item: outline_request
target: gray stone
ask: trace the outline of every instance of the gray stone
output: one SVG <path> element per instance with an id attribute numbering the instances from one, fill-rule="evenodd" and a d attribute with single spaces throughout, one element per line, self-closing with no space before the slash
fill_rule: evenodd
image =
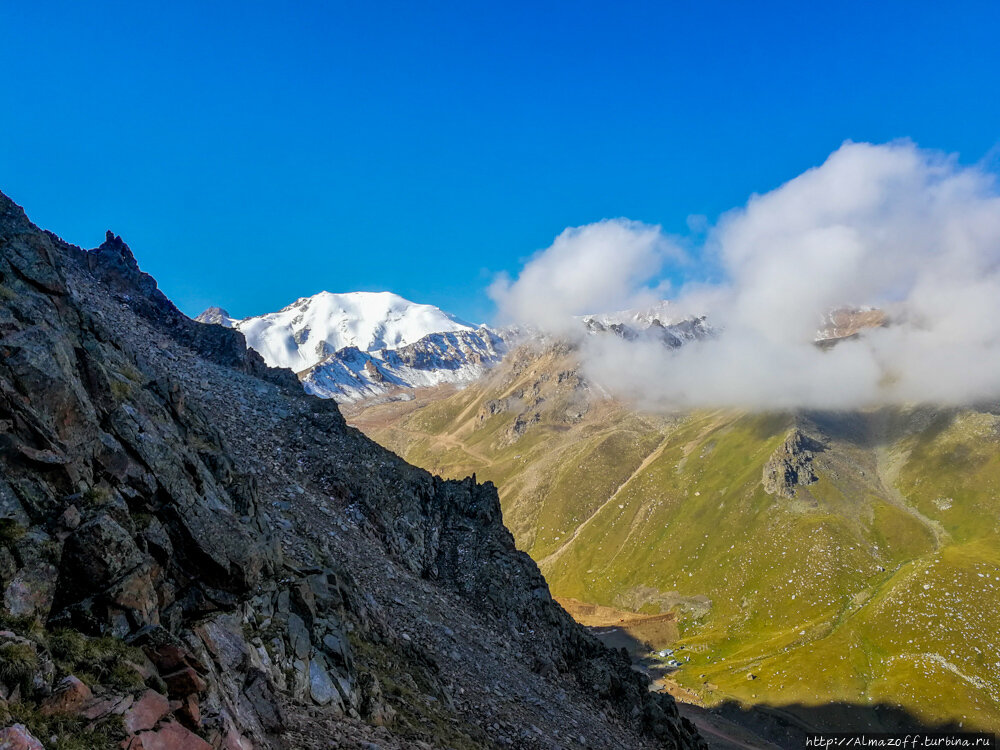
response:
<path id="1" fill-rule="evenodd" d="M 303 660 L 308 657 L 311 647 L 311 641 L 309 633 L 302 618 L 293 613 L 288 616 L 288 621 L 287 630 L 289 643 L 293 652 L 298 658 Z"/>
<path id="2" fill-rule="evenodd" d="M 333 682 L 321 658 L 314 658 L 309 664 L 309 678 L 310 694 L 314 702 L 320 705 L 335 703 L 338 709 L 342 712 L 343 708 L 339 692 Z"/>

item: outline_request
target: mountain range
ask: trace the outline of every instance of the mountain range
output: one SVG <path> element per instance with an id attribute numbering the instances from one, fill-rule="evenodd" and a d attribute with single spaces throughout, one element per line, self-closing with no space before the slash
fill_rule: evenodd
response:
<path id="1" fill-rule="evenodd" d="M 205 310 L 195 320 L 234 328 L 244 334 L 248 345 L 259 353 L 270 366 L 288 368 L 298 373 L 308 393 L 345 402 L 382 395 L 396 390 L 473 381 L 501 359 L 507 348 L 504 333 L 468 324 L 434 306 L 414 303 L 390 292 L 356 292 L 340 294 L 322 292 L 311 297 L 302 298 L 279 311 L 239 320 L 231 317 L 225 310 L 215 307 Z"/>
<path id="2" fill-rule="evenodd" d="M 760 730 L 760 737 L 785 745 L 790 717 L 799 727 L 890 731 L 914 726 L 1000 728 L 1000 663 L 991 658 L 1000 641 L 986 614 L 1000 603 L 1000 562 L 992 543 L 1000 536 L 996 456 L 1000 454 L 1000 419 L 991 408 L 896 407 L 843 412 L 810 411 L 763 413 L 726 409 L 667 414 L 645 413 L 586 380 L 574 342 L 523 330 L 504 336 L 480 327 L 501 341 L 483 367 L 455 387 L 409 378 L 392 382 L 393 398 L 371 398 L 389 391 L 362 393 L 344 408 L 349 422 L 408 460 L 441 476 L 487 478 L 499 487 L 504 519 L 519 546 L 538 563 L 562 603 L 582 621 L 600 624 L 667 688 L 687 701 Z M 649 310 L 586 315 L 577 320 L 589 335 L 655 340 L 672 349 L 716 335 L 706 317 L 680 317 L 665 303 Z M 883 311 L 869 308 L 833 309 L 817 329 L 816 346 L 826 348 L 891 322 Z M 430 334 L 440 345 L 437 363 L 462 344 L 456 334 Z M 350 346 L 338 355 L 359 370 L 372 361 Z M 380 361 L 406 353 L 411 346 L 382 350 Z M 308 391 L 313 373 L 300 374 Z"/>
<path id="3" fill-rule="evenodd" d="M 194 319 L 200 322 L 234 328 L 244 334 L 248 346 L 258 352 L 269 366 L 294 369 L 308 393 L 346 403 L 379 397 L 409 398 L 411 389 L 475 382 L 501 361 L 511 346 L 523 341 L 545 339 L 539 331 L 512 327 L 495 329 L 485 325 L 473 326 L 434 306 L 414 303 L 390 292 L 357 292 L 338 294 L 324 292 L 300 299 L 280 311 L 237 320 L 221 307 L 210 307 Z M 677 316 L 666 300 L 651 308 L 582 316 L 577 320 L 586 333 L 616 335 L 628 340 L 651 338 L 672 348 L 713 335 L 705 317 Z"/>
<path id="4" fill-rule="evenodd" d="M 631 634 L 617 639 L 662 676 L 662 683 L 686 701 L 769 728 L 768 737 L 784 746 L 788 722 L 815 730 L 901 731 L 918 726 L 1000 729 L 1000 631 L 990 613 L 1000 607 L 1000 418 L 994 405 L 886 407 L 844 412 L 805 411 L 755 412 L 727 409 L 651 414 L 612 397 L 584 377 L 574 346 L 552 341 L 516 347 L 481 380 L 461 390 L 416 392 L 410 402 L 351 404 L 347 419 L 389 449 L 439 475 L 484 477 L 498 485 L 505 520 L 519 547 L 535 558 L 559 600 L 579 617 Z M 817 343 L 824 347 L 884 323 L 883 316 L 860 310 L 854 318 L 845 312 Z M 611 614 L 597 620 L 587 614 L 596 606 Z"/>

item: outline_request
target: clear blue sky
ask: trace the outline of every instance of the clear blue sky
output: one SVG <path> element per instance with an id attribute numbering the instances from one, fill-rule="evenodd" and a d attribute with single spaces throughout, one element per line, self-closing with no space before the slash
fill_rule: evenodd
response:
<path id="1" fill-rule="evenodd" d="M 95 247 L 109 228 L 122 235 L 165 292 L 189 315 L 217 303 L 239 316 L 269 311 L 316 291 L 389 290 L 479 320 L 491 313 L 482 291 L 495 271 L 512 270 L 566 227 L 622 215 L 684 233 L 688 214 L 716 215 L 820 162 L 845 139 L 880 141 L 909 136 L 921 146 L 960 153 L 966 163 L 985 158 L 1000 140 L 1000 3 L 990 2 L 615 2 L 89 3 L 0 0 L 0 61 L 4 74 L 0 135 L 0 189 L 25 206 L 33 220 L 76 244 Z"/>

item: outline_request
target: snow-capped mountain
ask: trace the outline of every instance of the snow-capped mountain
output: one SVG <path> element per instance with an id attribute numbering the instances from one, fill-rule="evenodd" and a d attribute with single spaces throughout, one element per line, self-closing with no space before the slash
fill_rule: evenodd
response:
<path id="1" fill-rule="evenodd" d="M 704 316 L 679 316 L 668 301 L 662 301 L 651 307 L 639 310 L 630 310 L 581 316 L 579 319 L 590 334 L 610 333 L 628 340 L 653 338 L 673 349 L 693 341 L 709 338 L 716 333 Z"/>
<path id="2" fill-rule="evenodd" d="M 434 306 L 414 303 L 390 292 L 359 292 L 340 294 L 325 292 L 300 299 L 277 312 L 236 320 L 221 308 L 211 307 L 195 318 L 201 322 L 236 328 L 243 333 L 249 346 L 259 352 L 270 366 L 289 368 L 297 372 L 307 391 L 322 397 L 351 402 L 397 389 L 474 381 L 506 353 L 504 338 L 484 325 L 478 328 Z"/>
<path id="3" fill-rule="evenodd" d="M 445 383 L 468 383 L 477 380 L 502 359 L 508 347 L 502 334 L 483 326 L 476 330 L 432 333 L 412 344 L 399 348 L 364 352 L 355 347 L 343 348 L 299 375 L 305 389 L 312 394 L 341 401 L 355 401 L 380 395 L 399 389 L 433 386 Z"/>
<path id="4" fill-rule="evenodd" d="M 336 294 L 323 291 L 311 297 L 303 297 L 279 311 L 235 321 L 218 308 L 210 308 L 213 317 L 228 319 L 234 327 L 243 333 L 249 346 L 259 352 L 270 366 L 288 368 L 299 373 L 344 348 L 355 347 L 361 351 L 373 351 L 398 348 L 414 343 L 430 333 L 464 331 L 474 331 L 476 327 L 431 305 L 414 303 L 390 292 L 357 292 Z"/>
<path id="5" fill-rule="evenodd" d="M 227 310 L 220 307 L 213 307 L 208 308 L 195 318 L 196 321 L 204 323 L 220 325 L 227 328 L 233 328 L 238 321 L 230 316 Z"/>

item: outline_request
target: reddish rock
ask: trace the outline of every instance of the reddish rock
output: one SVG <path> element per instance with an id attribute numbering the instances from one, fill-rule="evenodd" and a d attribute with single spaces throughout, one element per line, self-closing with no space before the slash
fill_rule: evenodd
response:
<path id="1" fill-rule="evenodd" d="M 178 709 L 177 715 L 181 722 L 191 729 L 198 729 L 201 725 L 201 715 L 199 702 L 196 695 L 188 695 L 179 711 Z"/>
<path id="2" fill-rule="evenodd" d="M 167 698 L 153 690 L 146 690 L 132 705 L 124 715 L 124 723 L 128 733 L 135 733 L 153 728 L 170 710 L 170 705 Z"/>
<path id="3" fill-rule="evenodd" d="M 210 744 L 197 735 L 175 722 L 164 723 L 157 731 L 145 731 L 125 741 L 122 746 L 125 750 L 214 750 Z M 4 750 L 1 745 L 0 750 Z"/>
<path id="4" fill-rule="evenodd" d="M 164 682 L 168 685 L 169 695 L 174 696 L 184 697 L 188 695 L 205 691 L 207 687 L 206 683 L 193 667 L 185 667 L 177 671 L 163 676 Z"/>
<path id="5" fill-rule="evenodd" d="M 86 719 L 93 721 L 112 714 L 124 714 L 127 709 L 131 706 L 134 700 L 130 694 L 125 696 L 112 696 L 95 700 L 83 707 L 79 715 Z"/>
<path id="6" fill-rule="evenodd" d="M 0 730 L 0 750 L 44 750 L 43 744 L 29 732 L 25 726 L 21 724 L 15 724 Z"/>
<path id="7" fill-rule="evenodd" d="M 74 714 L 79 713 L 83 706 L 93 699 L 93 695 L 89 687 L 73 675 L 66 677 L 57 684 L 52 695 L 43 702 L 40 710 L 43 715 L 48 716 L 56 714 Z"/>
<path id="8" fill-rule="evenodd" d="M 192 656 L 189 651 L 178 645 L 172 644 L 159 645 L 155 650 L 147 651 L 147 655 L 161 672 L 172 672 L 188 665 Z"/>

